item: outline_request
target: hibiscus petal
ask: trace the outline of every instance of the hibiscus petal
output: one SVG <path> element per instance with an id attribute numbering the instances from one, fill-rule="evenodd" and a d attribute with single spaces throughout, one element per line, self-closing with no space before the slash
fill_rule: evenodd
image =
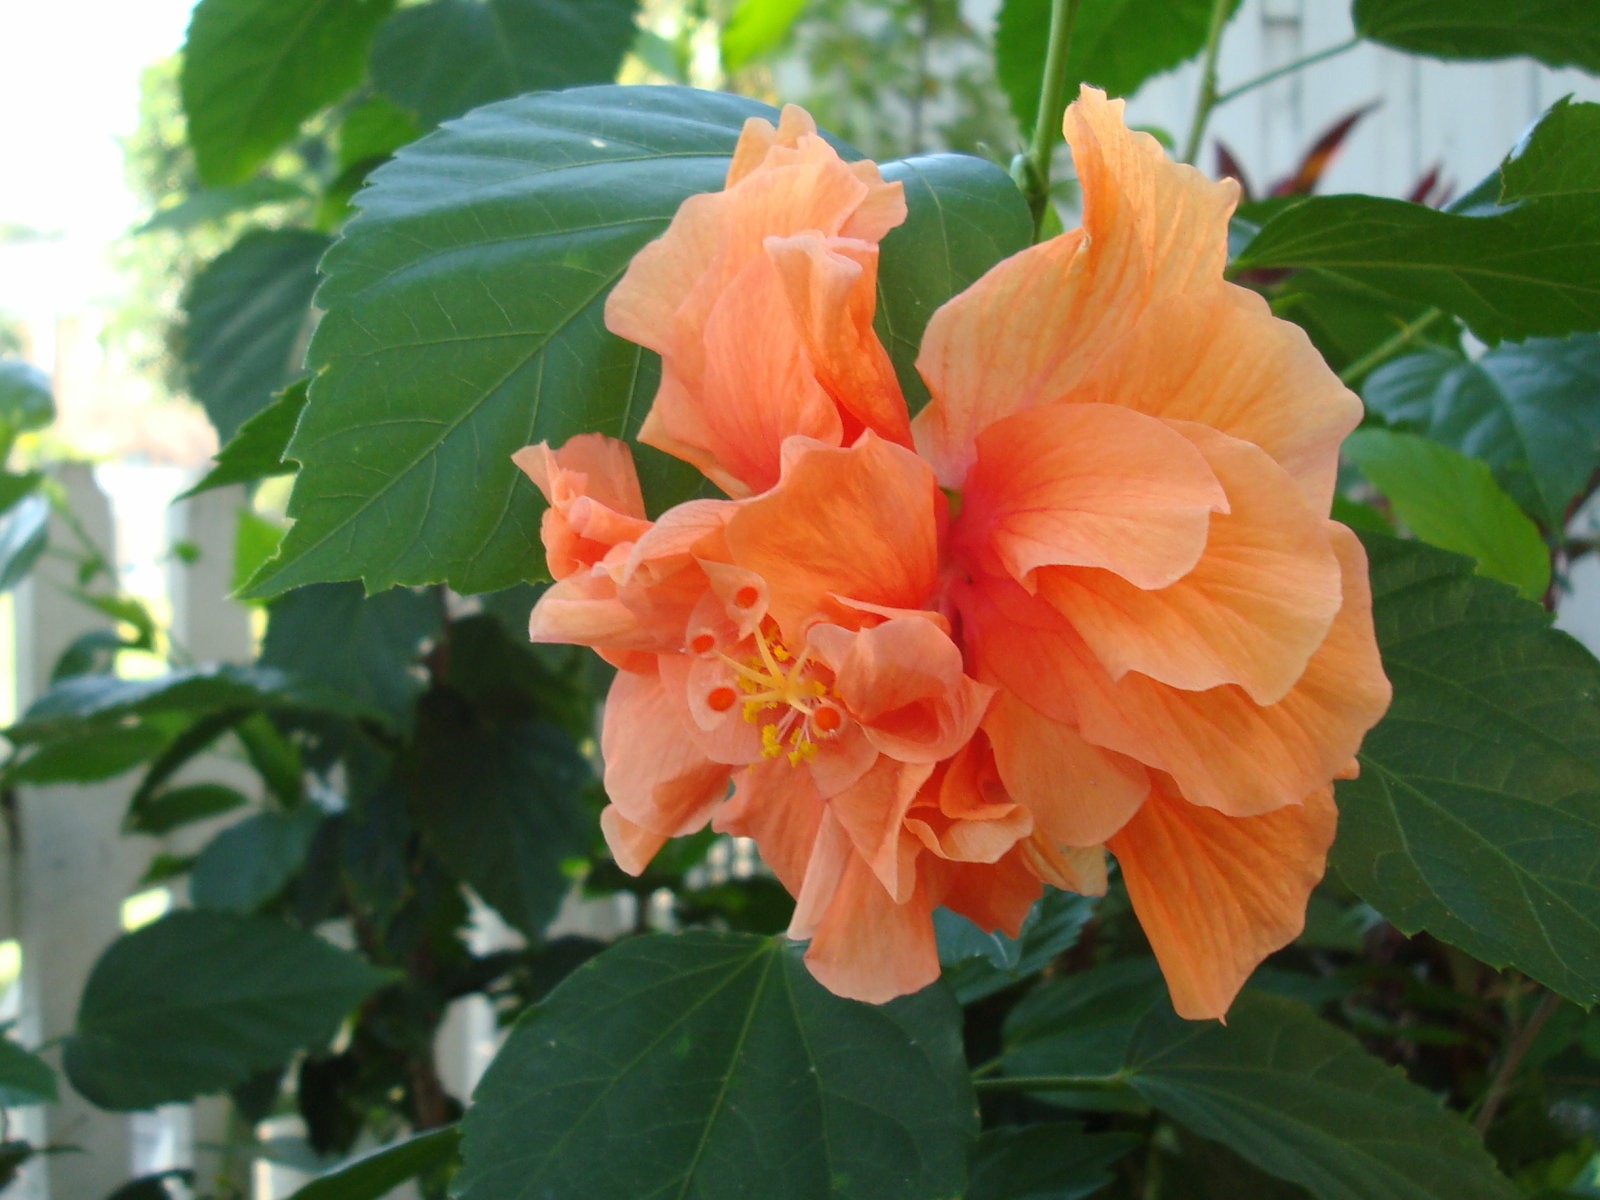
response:
<path id="1" fill-rule="evenodd" d="M 780 759 L 755 765 L 735 775 L 733 796 L 714 813 L 713 827 L 717 832 L 755 840 L 763 862 L 772 869 L 791 896 L 800 894 L 826 809 L 806 774 Z"/>
<path id="2" fill-rule="evenodd" d="M 605 839 L 614 859 L 622 870 L 631 875 L 639 876 L 669 839 L 637 825 L 623 817 L 614 805 L 609 805 L 601 811 L 600 823 Z"/>
<path id="3" fill-rule="evenodd" d="M 952 527 L 952 544 L 975 556 L 979 570 L 1009 573 L 1031 591 L 1038 567 L 1071 566 L 1110 570 L 1142 590 L 1168 586 L 1194 568 L 1206 545 L 1211 512 L 1226 512 L 1229 502 L 1206 459 L 1185 436 L 1160 420 L 1103 403 L 1039 407 L 998 420 L 977 436 L 977 461 L 964 489 L 962 514 Z"/>
<path id="4" fill-rule="evenodd" d="M 1172 775 L 1187 800 L 1236 816 L 1259 814 L 1294 802 L 1347 769 L 1363 737 L 1387 708 L 1391 693 L 1374 640 L 1365 552 L 1356 537 L 1342 526 L 1329 521 L 1328 529 L 1342 572 L 1343 600 L 1338 616 L 1295 687 L 1275 705 L 1259 706 L 1240 688 L 1229 686 L 1198 692 L 1180 691 L 1132 673 L 1115 682 L 1085 661 L 1074 672 L 1081 732 L 1092 742 L 1123 752 Z"/>
<path id="5" fill-rule="evenodd" d="M 1303 928 L 1306 899 L 1324 872 L 1326 853 L 1334 838 L 1336 814 L 1330 790 L 1322 787 L 1303 801 L 1261 816 L 1236 819 L 1173 797 L 1158 788 L 1136 816 L 1108 843 L 1120 866 L 1133 905 L 1167 981 L 1176 1012 L 1187 1019 L 1221 1018 L 1245 980 L 1265 956 L 1292 941 Z"/>
<path id="6" fill-rule="evenodd" d="M 1215 285 L 1225 267 L 1228 220 L 1239 193 L 1234 181 L 1210 182 L 1192 168 L 1169 161 L 1154 138 L 1125 128 L 1122 103 L 1086 86 L 1067 111 L 1064 126 L 1083 194 L 1084 226 L 1009 257 L 936 312 L 927 327 L 917 365 L 933 399 L 912 425 L 918 447 L 935 465 L 941 485 L 959 487 L 972 463 L 977 432 L 1009 413 L 1067 398 L 1111 345 L 1137 324 L 1148 308 L 1165 297 Z"/>
<path id="7" fill-rule="evenodd" d="M 879 247 L 874 243 L 852 239 L 827 239 L 812 231 L 784 238 L 768 238 L 765 246 L 788 301 L 792 322 L 818 381 L 851 422 L 845 426 L 844 439 L 852 442 L 862 429 L 870 429 L 894 442 L 911 445 L 908 411 L 891 362 L 873 327 Z"/>
<path id="8" fill-rule="evenodd" d="M 906 904 L 896 904 L 864 861 L 852 856 L 843 873 L 831 903 L 816 929 L 804 960 L 813 975 L 834 994 L 871 1003 L 881 1003 L 917 991 L 938 979 L 940 968 L 931 919 L 931 904 L 919 889 Z"/>
<path id="9" fill-rule="evenodd" d="M 828 811 L 848 835 L 858 855 L 866 862 L 895 903 L 908 901 L 915 882 L 915 861 L 919 843 L 904 831 L 905 816 L 917 794 L 932 772 L 932 764 L 906 765 L 882 757 L 858 781 L 827 800 Z"/>
<path id="10" fill-rule="evenodd" d="M 926 464 L 909 451 L 868 433 L 850 449 L 836 449 L 794 438 L 786 447 L 782 482 L 768 493 L 740 503 L 725 532 L 731 561 L 766 578 L 771 594 L 770 612 L 787 642 L 798 646 L 807 625 L 828 610 L 831 595 L 899 608 L 920 609 L 932 594 L 937 578 L 939 520 L 945 503 Z"/>
<path id="11" fill-rule="evenodd" d="M 994 747 L 995 763 L 1007 793 L 1031 811 L 1037 828 L 1056 848 L 1100 846 L 1134 815 L 1150 790 L 1149 774 L 1135 762 L 1119 754 L 1090 745 L 1071 727 L 1049 719 L 1008 691 L 998 692 L 983 725 Z"/>
<path id="12" fill-rule="evenodd" d="M 1321 518 L 1311 510 L 1285 472 L 1258 448 L 1198 424 L 1173 423 L 1202 452 L 1227 491 L 1230 512 L 1213 516 L 1205 551 L 1194 570 L 1169 587 L 1147 591 L 1110 572 L 1073 568 L 1045 568 L 1038 573 L 1038 592 L 1064 615 L 1115 678 L 1135 671 L 1171 686 L 1193 690 L 1238 683 L 1260 704 L 1279 700 L 1301 675 L 1311 654 L 1323 640 L 1341 602 L 1339 565 Z"/>
<path id="13" fill-rule="evenodd" d="M 1274 317 L 1266 301 L 1254 291 L 1220 283 L 1212 289 L 1167 298 L 1149 307 L 1141 321 L 1100 359 L 1078 399 L 1102 401 L 1159 417 L 1197 422 L 1261 447 L 1295 479 L 1313 510 L 1326 513 L 1332 497 L 1340 442 L 1361 420 L 1361 402 L 1339 381 L 1299 327 Z"/>
<path id="14" fill-rule="evenodd" d="M 606 699 L 601 738 L 605 790 L 620 817 L 652 833 L 668 837 L 684 836 L 702 829 L 727 794 L 730 767 L 709 761 L 699 750 L 688 726 L 681 696 L 675 700 L 658 676 L 621 671 L 616 677 Z"/>
<path id="15" fill-rule="evenodd" d="M 996 863 L 977 866 L 962 862 L 937 863 L 932 870 L 940 876 L 942 906 L 963 916 L 985 931 L 999 931 L 1011 937 L 1019 937 L 1022 925 L 1033 905 L 1042 895 L 1043 885 L 1037 875 L 1028 868 L 1025 856 L 1020 850 L 1014 850 Z"/>
<path id="16" fill-rule="evenodd" d="M 557 452 L 543 442 L 521 449 L 512 455 L 513 462 L 534 482 L 550 505 L 541 520 L 541 534 L 552 576 L 559 580 L 601 560 L 615 546 L 638 539 L 649 527 L 631 451 L 624 442 L 597 434 L 582 434 L 571 439 Z"/>

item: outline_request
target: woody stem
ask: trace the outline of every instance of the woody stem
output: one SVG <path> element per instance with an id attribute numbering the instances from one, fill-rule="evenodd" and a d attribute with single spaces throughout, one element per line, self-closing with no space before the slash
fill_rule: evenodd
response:
<path id="1" fill-rule="evenodd" d="M 1048 203 L 1052 157 L 1060 136 L 1068 89 L 1067 64 L 1072 32 L 1080 0 L 1051 0 L 1051 17 L 1044 71 L 1036 120 L 1028 150 L 1013 163 L 1013 174 L 1027 201 L 1034 221 L 1035 241 L 1039 235 Z"/>
<path id="2" fill-rule="evenodd" d="M 1193 163 L 1198 153 L 1209 118 L 1218 101 L 1217 80 L 1217 64 L 1222 30 L 1227 22 L 1232 6 L 1231 0 L 1214 0 L 1202 59 L 1200 81 L 1192 121 L 1182 159 L 1186 163 Z"/>

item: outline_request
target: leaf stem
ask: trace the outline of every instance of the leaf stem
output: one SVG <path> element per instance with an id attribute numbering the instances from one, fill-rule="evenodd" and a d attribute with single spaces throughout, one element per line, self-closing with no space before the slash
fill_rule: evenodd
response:
<path id="1" fill-rule="evenodd" d="M 1473 1125 L 1480 1136 L 1486 1133 L 1499 1111 L 1511 1084 L 1512 1078 L 1539 1033 L 1561 1003 L 1561 997 L 1556 993 L 1547 991 L 1537 1007 L 1517 1033 L 1502 1058 L 1485 1094 Z"/>
<path id="2" fill-rule="evenodd" d="M 1026 198 L 1033 216 L 1036 241 L 1042 226 L 1049 196 L 1051 163 L 1056 145 L 1061 139 L 1061 126 L 1067 103 L 1067 65 L 1072 33 L 1080 0 L 1051 0 L 1051 16 L 1044 71 L 1037 114 L 1028 149 L 1013 162 L 1013 176 Z"/>
<path id="3" fill-rule="evenodd" d="M 1340 382 L 1351 387 L 1372 370 L 1393 358 L 1413 342 L 1439 319 L 1445 315 L 1439 308 L 1429 308 L 1412 321 L 1404 325 L 1390 338 L 1345 367 L 1339 374 Z"/>
<path id="4" fill-rule="evenodd" d="M 1098 1091 L 1117 1091 L 1126 1086 L 1126 1076 L 1121 1073 L 1102 1076 L 1013 1076 L 997 1078 L 974 1078 L 973 1083 L 974 1090 L 999 1092 L 1016 1091 L 1075 1090 Z"/>
<path id="5" fill-rule="evenodd" d="M 1275 81 L 1280 78 L 1342 54 L 1361 44 L 1361 38 L 1353 36 L 1345 41 L 1301 57 L 1249 79 L 1242 83 L 1216 94 L 1213 100 L 1213 108 L 1221 106 L 1257 88 Z"/>
<path id="6" fill-rule="evenodd" d="M 1208 28 L 1193 116 L 1182 159 L 1186 163 L 1193 163 L 1198 151 L 1211 113 L 1218 103 L 1217 82 L 1217 61 L 1220 48 L 1221 33 L 1230 13 L 1231 0 L 1214 0 Z"/>

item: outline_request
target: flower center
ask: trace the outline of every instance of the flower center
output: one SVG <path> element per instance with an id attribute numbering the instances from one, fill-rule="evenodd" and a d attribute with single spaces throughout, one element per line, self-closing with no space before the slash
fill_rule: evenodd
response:
<path id="1" fill-rule="evenodd" d="M 719 652 L 718 657 L 732 669 L 740 696 L 727 686 L 714 689 L 707 699 L 714 711 L 727 711 L 740 699 L 745 721 L 761 724 L 762 752 L 767 759 L 785 755 L 793 766 L 816 755 L 819 741 L 834 737 L 843 725 L 843 714 L 831 700 L 827 683 L 813 676 L 807 649 L 796 658 L 764 624 L 751 635 L 756 653 L 740 661 Z"/>

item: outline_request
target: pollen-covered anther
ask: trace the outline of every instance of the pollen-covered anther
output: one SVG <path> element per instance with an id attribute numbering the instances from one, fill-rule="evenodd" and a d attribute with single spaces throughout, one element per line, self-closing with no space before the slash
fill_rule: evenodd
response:
<path id="1" fill-rule="evenodd" d="M 763 628 L 753 634 L 755 653 L 740 661 L 718 651 L 718 656 L 734 671 L 733 684 L 716 690 L 727 693 L 724 707 L 707 698 L 715 712 L 727 711 L 742 700 L 742 717 L 747 723 L 760 723 L 763 758 L 787 757 L 792 766 L 816 757 L 819 743 L 835 737 L 845 723 L 842 711 L 830 701 L 828 683 L 812 676 L 808 649 L 794 657 L 771 630 Z"/>

